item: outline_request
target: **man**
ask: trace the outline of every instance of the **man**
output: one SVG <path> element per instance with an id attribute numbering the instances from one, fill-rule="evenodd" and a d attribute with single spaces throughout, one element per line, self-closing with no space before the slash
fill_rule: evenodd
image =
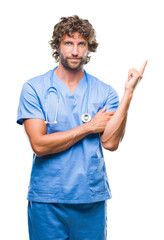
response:
<path id="1" fill-rule="evenodd" d="M 107 236 L 106 223 L 106 200 L 111 198 L 111 193 L 106 172 L 103 154 L 102 147 L 111 151 L 116 150 L 124 133 L 128 109 L 132 98 L 134 89 L 138 82 L 142 77 L 147 62 L 145 62 L 141 70 L 131 69 L 128 75 L 128 79 L 125 85 L 125 92 L 119 105 L 118 95 L 113 88 L 87 73 L 83 69 L 83 65 L 90 61 L 89 52 L 95 52 L 98 45 L 92 25 L 86 20 L 81 19 L 77 16 L 74 16 L 66 18 L 61 18 L 61 21 L 55 25 L 53 35 L 50 43 L 53 50 L 53 56 L 59 63 L 58 67 L 42 75 L 29 80 L 23 86 L 20 99 L 17 122 L 24 125 L 34 153 L 33 158 L 33 164 L 30 183 L 28 193 L 28 207 L 29 235 L 31 240 L 64 240 L 68 239 L 73 240 L 85 240 L 89 239 L 100 240 L 105 240 Z"/>

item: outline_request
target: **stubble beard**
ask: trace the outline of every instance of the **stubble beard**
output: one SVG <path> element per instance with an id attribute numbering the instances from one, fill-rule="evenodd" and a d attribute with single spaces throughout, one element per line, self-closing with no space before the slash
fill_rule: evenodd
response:
<path id="1" fill-rule="evenodd" d="M 63 67 L 70 71 L 78 71 L 83 68 L 83 66 L 86 62 L 87 61 L 88 51 L 86 51 L 84 58 L 79 58 L 80 60 L 79 64 L 77 64 L 79 65 L 74 67 L 70 66 L 70 65 L 68 61 L 69 58 L 65 58 L 63 53 L 60 49 L 59 57 L 59 61 L 62 63 Z"/>

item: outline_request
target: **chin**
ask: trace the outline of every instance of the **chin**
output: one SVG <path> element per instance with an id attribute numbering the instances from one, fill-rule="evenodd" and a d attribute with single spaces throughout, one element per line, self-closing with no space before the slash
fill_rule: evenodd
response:
<path id="1" fill-rule="evenodd" d="M 79 64 L 81 65 L 75 66 L 70 65 L 64 66 L 67 70 L 74 71 L 78 71 L 83 68 L 83 65 Z"/>

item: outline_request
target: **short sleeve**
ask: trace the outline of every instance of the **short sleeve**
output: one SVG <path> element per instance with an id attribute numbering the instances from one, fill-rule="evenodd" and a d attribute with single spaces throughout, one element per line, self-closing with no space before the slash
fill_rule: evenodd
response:
<path id="1" fill-rule="evenodd" d="M 40 103 L 39 98 L 33 86 L 28 82 L 27 82 L 23 85 L 22 89 L 19 102 L 17 117 L 17 123 L 22 125 L 23 123 L 23 119 L 36 118 L 41 119 L 45 119 L 43 111 Z"/>
<path id="2" fill-rule="evenodd" d="M 119 98 L 117 93 L 110 85 L 108 96 L 106 102 L 104 106 L 106 106 L 107 110 L 106 108 L 106 111 L 114 111 L 114 113 L 117 109 L 119 104 Z"/>

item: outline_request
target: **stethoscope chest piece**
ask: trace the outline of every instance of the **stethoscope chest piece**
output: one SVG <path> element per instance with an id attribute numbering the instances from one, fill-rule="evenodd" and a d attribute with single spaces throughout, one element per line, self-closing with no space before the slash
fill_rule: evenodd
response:
<path id="1" fill-rule="evenodd" d="M 89 113 L 86 113 L 82 114 L 81 120 L 85 123 L 92 121 L 91 120 L 91 115 Z"/>
<path id="2" fill-rule="evenodd" d="M 58 124 L 57 120 L 58 110 L 59 100 L 60 96 L 59 92 L 57 88 L 53 86 L 53 78 L 54 70 L 58 67 L 56 67 L 51 71 L 50 80 L 50 85 L 51 85 L 47 90 L 44 97 L 45 99 L 45 105 L 46 119 L 45 123 L 48 124 Z M 56 109 L 55 120 L 53 122 L 49 122 L 48 120 L 47 105 L 47 100 L 48 94 L 51 92 L 55 92 L 57 95 L 57 102 Z M 91 116 L 88 112 L 88 105 L 86 107 L 86 113 L 82 114 L 81 119 L 84 123 L 90 122 L 91 120 Z M 84 71 L 88 87 L 87 85 L 87 87 L 86 96 L 87 94 L 86 99 L 86 103 L 88 104 L 89 92 L 89 87 L 90 89 L 88 78 L 88 76 L 85 70 Z"/>

